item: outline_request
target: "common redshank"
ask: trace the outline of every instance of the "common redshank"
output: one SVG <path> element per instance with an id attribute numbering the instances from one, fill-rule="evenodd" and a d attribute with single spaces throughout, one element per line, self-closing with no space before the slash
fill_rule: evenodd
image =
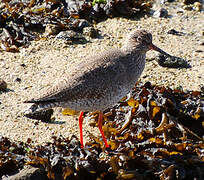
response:
<path id="1" fill-rule="evenodd" d="M 170 55 L 159 48 L 152 44 L 152 35 L 144 30 L 137 30 L 132 32 L 127 36 L 126 41 L 122 48 L 118 49 L 112 49 L 87 58 L 70 69 L 68 71 L 66 78 L 61 79 L 57 85 L 45 90 L 45 93 L 41 93 L 41 96 L 24 102 L 27 103 L 34 103 L 26 113 L 33 113 L 33 112 L 56 107 L 60 107 L 72 109 L 80 112 L 79 120 L 80 138 L 81 147 L 83 148 L 83 134 L 82 130 L 83 114 L 85 112 L 92 112 L 99 111 L 98 123 L 98 127 L 102 136 L 106 148 L 110 147 L 109 146 L 105 137 L 102 129 L 103 111 L 109 107 L 113 106 L 115 104 L 128 93 L 135 84 L 140 76 L 145 66 L 145 62 L 146 52 L 151 49 L 166 55 Z"/>

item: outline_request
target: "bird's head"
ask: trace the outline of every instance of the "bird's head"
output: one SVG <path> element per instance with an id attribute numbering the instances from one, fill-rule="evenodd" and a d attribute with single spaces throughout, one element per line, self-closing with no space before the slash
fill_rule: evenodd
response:
<path id="1" fill-rule="evenodd" d="M 144 30 L 136 30 L 132 32 L 128 35 L 125 45 L 123 47 L 124 50 L 130 52 L 141 52 L 145 53 L 150 50 L 154 50 L 160 52 L 160 53 L 168 55 L 168 54 L 156 46 L 152 43 L 152 34 Z"/>

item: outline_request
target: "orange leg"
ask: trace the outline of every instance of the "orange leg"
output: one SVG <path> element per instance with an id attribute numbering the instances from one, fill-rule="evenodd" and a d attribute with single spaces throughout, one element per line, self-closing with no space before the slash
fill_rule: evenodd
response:
<path id="1" fill-rule="evenodd" d="M 80 112 L 79 121 L 80 137 L 81 148 L 84 148 L 83 141 L 83 133 L 82 129 L 83 117 L 84 112 Z"/>
<path id="2" fill-rule="evenodd" d="M 102 136 L 103 140 L 105 144 L 106 148 L 109 148 L 109 146 L 106 139 L 103 131 L 102 128 L 103 114 L 102 112 L 99 112 L 98 125 L 98 127 Z"/>

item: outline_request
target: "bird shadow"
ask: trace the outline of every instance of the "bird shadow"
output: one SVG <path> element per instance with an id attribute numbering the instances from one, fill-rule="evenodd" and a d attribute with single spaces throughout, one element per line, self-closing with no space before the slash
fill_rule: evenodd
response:
<path id="1" fill-rule="evenodd" d="M 61 125 L 67 123 L 64 121 L 58 121 L 54 120 L 54 122 L 52 119 L 51 121 L 45 122 L 44 123 L 52 124 Z M 42 122 L 43 122 L 43 121 L 42 120 Z"/>
<path id="2" fill-rule="evenodd" d="M 35 125 L 38 125 L 40 122 L 48 124 L 52 124 L 61 125 L 67 123 L 64 121 L 57 121 L 53 118 L 49 119 L 45 120 L 47 119 L 40 119 L 28 117 L 26 115 L 26 117 L 35 121 Z"/>
<path id="3" fill-rule="evenodd" d="M 43 110 L 29 113 L 25 112 L 24 111 L 23 116 L 24 116 L 28 118 L 36 121 L 37 122 L 34 124 L 38 124 L 40 122 L 51 124 L 58 124 L 60 125 L 65 123 L 65 121 L 56 121 L 55 117 L 52 117 L 54 110 L 52 109 L 45 109 L 47 110 Z"/>

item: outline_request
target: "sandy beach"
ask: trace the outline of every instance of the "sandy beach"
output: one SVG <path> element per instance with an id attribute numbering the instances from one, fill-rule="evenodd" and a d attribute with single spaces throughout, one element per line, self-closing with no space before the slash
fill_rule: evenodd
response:
<path id="1" fill-rule="evenodd" d="M 44 123 L 40 121 L 36 124 L 36 120 L 29 119 L 23 116 L 23 111 L 31 105 L 22 102 L 38 95 L 42 89 L 57 83 L 61 77 L 65 75 L 74 62 L 79 61 L 83 61 L 84 57 L 106 50 L 113 47 L 121 47 L 127 34 L 134 29 L 145 29 L 153 34 L 153 43 L 167 52 L 172 55 L 186 59 L 192 68 L 186 69 L 166 68 L 159 66 L 157 62 L 151 59 L 156 56 L 156 52 L 149 51 L 147 54 L 147 60 L 145 69 L 139 81 L 145 82 L 150 81 L 152 84 L 169 86 L 171 88 L 176 88 L 180 86 L 188 90 L 200 90 L 204 85 L 204 20 L 204 13 L 195 11 L 185 11 L 181 12 L 179 8 L 173 2 L 170 6 L 164 6 L 168 11 L 170 17 L 164 18 L 160 18 L 150 17 L 146 15 L 141 18 L 128 19 L 119 17 L 106 20 L 95 25 L 100 34 L 100 38 L 94 39 L 90 38 L 88 43 L 84 44 L 74 44 L 70 45 L 61 40 L 57 40 L 52 36 L 36 41 L 32 41 L 28 47 L 21 47 L 19 53 L 13 53 L 1 51 L 0 56 L 0 78 L 7 82 L 9 91 L 0 93 L 0 134 L 16 141 L 27 141 L 28 137 L 32 139 L 32 143 L 39 144 L 50 141 L 52 136 L 60 136 L 69 137 L 73 134 L 79 137 L 79 133 L 77 117 L 68 116 L 64 116 L 60 113 L 60 109 L 55 109 L 52 123 Z M 87 141 L 89 134 L 99 135 L 98 129 L 89 126 L 89 117 L 86 117 L 84 123 L 84 136 Z M 178 36 L 166 33 L 172 29 L 183 32 L 183 36 Z"/>

